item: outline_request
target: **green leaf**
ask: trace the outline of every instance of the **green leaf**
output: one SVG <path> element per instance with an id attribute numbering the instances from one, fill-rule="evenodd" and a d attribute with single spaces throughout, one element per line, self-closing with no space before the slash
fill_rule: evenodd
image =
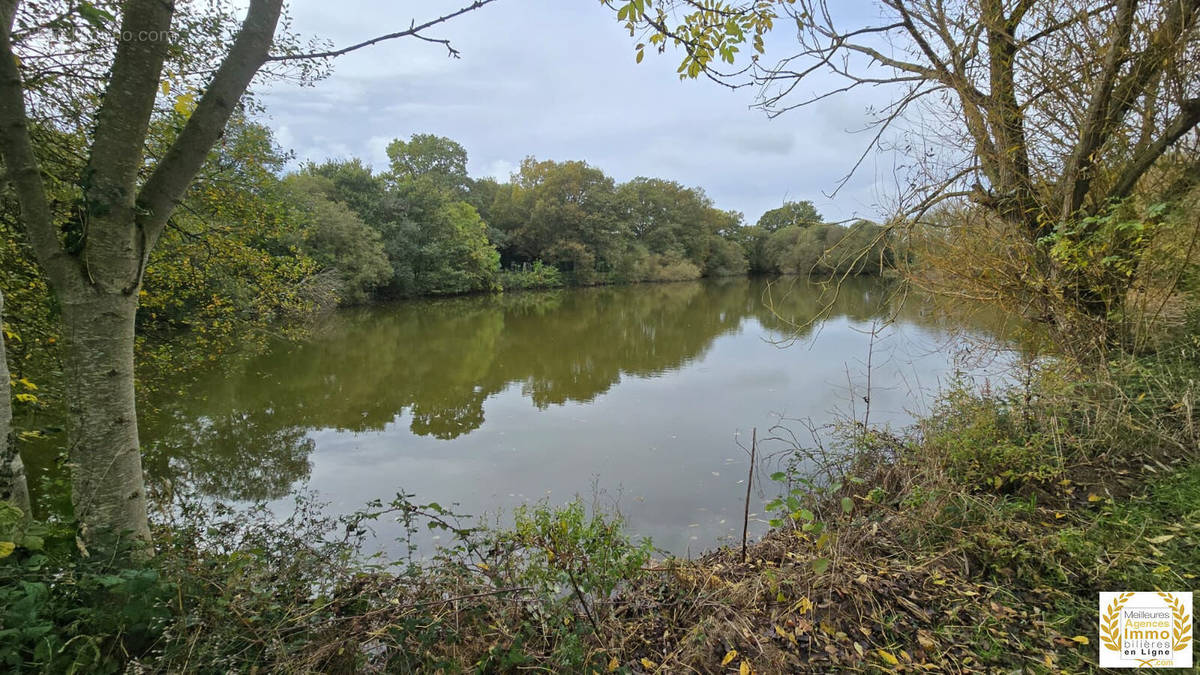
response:
<path id="1" fill-rule="evenodd" d="M 842 509 L 846 514 L 851 513 L 854 507 L 853 500 L 849 497 L 843 497 L 841 500 L 841 505 Z"/>
<path id="2" fill-rule="evenodd" d="M 12 554 L 15 549 L 15 543 L 10 541 L 0 541 L 0 559 L 5 558 Z"/>
<path id="3" fill-rule="evenodd" d="M 22 537 L 21 542 L 22 547 L 31 551 L 40 551 L 44 549 L 44 540 L 42 537 L 34 535 L 26 535 Z"/>
<path id="4" fill-rule="evenodd" d="M 827 558 L 817 558 L 812 561 L 812 568 L 816 574 L 824 574 L 828 568 L 831 561 Z"/>
<path id="5" fill-rule="evenodd" d="M 81 2 L 78 7 L 78 11 L 81 17 L 97 28 L 103 27 L 107 23 L 113 21 L 115 17 L 110 13 L 100 9 L 87 2 Z"/>

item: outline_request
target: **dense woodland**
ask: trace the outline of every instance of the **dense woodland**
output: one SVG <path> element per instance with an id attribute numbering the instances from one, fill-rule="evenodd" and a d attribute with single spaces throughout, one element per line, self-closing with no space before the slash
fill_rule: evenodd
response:
<path id="1" fill-rule="evenodd" d="M 451 139 L 420 133 L 388 145 L 389 170 L 375 171 L 360 159 L 328 160 L 287 171 L 289 153 L 275 143 L 268 128 L 248 119 L 235 120 L 207 160 L 151 256 L 141 292 L 140 330 L 161 340 L 178 330 L 192 330 L 221 349 L 269 325 L 275 331 L 300 330 L 315 313 L 334 307 L 406 297 L 567 286 L 680 280 L 747 274 L 855 275 L 879 274 L 892 266 L 886 230 L 865 220 L 846 225 L 825 223 L 810 202 L 788 202 L 748 226 L 739 212 L 719 210 L 703 192 L 665 179 L 639 178 L 620 184 L 587 162 L 525 160 L 507 183 L 467 175 L 467 150 Z M 7 246 L 0 258 L 0 289 L 8 300 L 10 330 L 31 340 L 12 348 L 21 355 L 53 336 L 54 304 L 19 228 L 17 201 L 8 192 L 0 216 Z"/>

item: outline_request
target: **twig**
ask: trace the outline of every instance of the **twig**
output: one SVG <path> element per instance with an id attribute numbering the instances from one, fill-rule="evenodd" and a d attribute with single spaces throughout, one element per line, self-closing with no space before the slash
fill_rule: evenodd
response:
<path id="1" fill-rule="evenodd" d="M 878 318 L 872 324 L 866 368 L 866 392 L 864 396 L 865 409 L 863 423 L 864 429 L 869 428 L 869 418 L 871 407 L 872 367 L 873 355 L 875 344 L 879 331 Z"/>
<path id="2" fill-rule="evenodd" d="M 592 626 L 597 638 L 603 642 L 603 638 L 598 625 L 580 588 L 569 566 L 566 570 L 568 578 L 571 583 L 574 593 L 586 617 Z"/>
<path id="3" fill-rule="evenodd" d="M 532 590 L 530 586 L 519 586 L 517 587 L 502 588 L 489 591 L 465 595 L 434 601 L 405 605 L 402 609 L 408 609 L 446 604 L 460 601 L 516 592 Z"/>
<path id="4" fill-rule="evenodd" d="M 459 53 L 450 43 L 447 39 L 430 38 L 420 34 L 421 31 L 436 25 L 444 23 L 452 19 L 489 4 L 496 0 L 476 0 L 476 1 L 455 11 L 417 25 L 412 21 L 408 29 L 380 36 L 339 49 L 310 53 L 277 55 L 268 57 L 267 61 L 290 61 L 334 58 L 385 41 L 406 37 L 414 37 L 429 42 L 441 44 L 447 48 L 451 57 L 458 58 Z"/>
<path id="5" fill-rule="evenodd" d="M 747 558 L 747 543 L 748 529 L 749 509 L 756 456 L 756 426 L 752 431 L 752 442 L 750 450 L 750 463 L 747 481 L 745 504 L 744 505 L 744 513 L 741 551 L 742 557 L 742 562 L 745 563 Z"/>

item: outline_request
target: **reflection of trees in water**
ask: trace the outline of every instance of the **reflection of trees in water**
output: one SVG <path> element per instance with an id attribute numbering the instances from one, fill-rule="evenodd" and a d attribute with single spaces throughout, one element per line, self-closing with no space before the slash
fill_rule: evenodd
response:
<path id="1" fill-rule="evenodd" d="M 903 312 L 903 308 L 893 303 L 895 286 L 877 278 L 850 277 L 842 281 L 816 282 L 803 277 L 783 277 L 764 284 L 759 291 L 759 295 L 752 303 L 753 313 L 762 325 L 782 338 L 802 338 L 808 336 L 823 319 L 844 317 L 855 322 L 867 322 L 874 318 L 886 316 L 895 311 Z"/>
<path id="2" fill-rule="evenodd" d="M 179 411 L 154 426 L 155 433 L 154 440 L 146 452 L 147 471 L 157 477 L 167 477 L 190 486 L 202 494 L 223 499 L 255 501 L 281 498 L 287 495 L 296 481 L 307 477 L 312 469 L 308 457 L 315 448 L 315 442 L 307 436 L 307 430 L 278 419 L 272 410 L 233 409 L 217 417 L 188 417 Z"/>
<path id="3" fill-rule="evenodd" d="M 431 300 L 340 313 L 306 343 L 249 360 L 238 372 L 218 374 L 196 386 L 203 398 L 174 397 L 146 422 L 152 473 L 189 476 L 203 492 L 231 499 L 273 498 L 285 495 L 294 480 L 308 475 L 309 429 L 331 428 L 358 432 L 380 430 L 407 410 L 413 433 L 448 440 L 470 432 L 484 424 L 484 400 L 514 384 L 539 408 L 571 401 L 586 402 L 609 390 L 623 375 L 648 376 L 679 368 L 700 357 L 718 336 L 737 330 L 745 318 L 754 317 L 771 331 L 788 331 L 788 323 L 804 323 L 833 300 L 831 315 L 866 321 L 887 311 L 888 292 L 878 281 L 849 280 L 832 300 L 803 280 L 786 280 L 772 285 L 773 310 L 763 306 L 764 283 L 742 278 L 706 283 L 692 282 Z"/>

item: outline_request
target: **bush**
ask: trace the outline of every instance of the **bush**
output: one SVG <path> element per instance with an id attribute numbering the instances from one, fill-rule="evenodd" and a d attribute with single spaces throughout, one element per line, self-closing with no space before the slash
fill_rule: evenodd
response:
<path id="1" fill-rule="evenodd" d="M 27 523 L 18 508 L 0 502 L 0 663 L 11 672 L 113 673 L 122 672 L 129 653 L 148 653 L 171 620 L 170 600 L 175 597 L 176 585 L 164 579 L 156 569 L 132 563 L 125 550 L 113 555 L 81 556 L 76 548 L 74 527 Z"/>
<path id="2" fill-rule="evenodd" d="M 557 288 L 563 286 L 564 282 L 562 274 L 554 266 L 545 264 L 540 260 L 536 260 L 532 264 L 526 263 L 519 265 L 515 264 L 499 273 L 498 282 L 501 290 L 537 289 L 542 288 Z"/>
<path id="3" fill-rule="evenodd" d="M 750 268 L 745 254 L 741 246 L 735 242 L 718 237 L 712 237 L 710 243 L 710 253 L 705 263 L 704 276 L 736 276 L 745 275 Z"/>
<path id="4" fill-rule="evenodd" d="M 960 385 L 948 390 L 928 421 L 925 430 L 928 450 L 944 457 L 948 474 L 962 485 L 976 489 L 996 490 L 1006 485 L 1021 486 L 1027 483 L 1042 483 L 1056 478 L 1062 471 L 1062 457 L 1055 452 L 1050 436 L 1043 432 L 1032 416 L 1022 408 L 1014 393 L 979 395 Z"/>
<path id="5" fill-rule="evenodd" d="M 75 545 L 73 524 L 25 525 L 20 511 L 0 503 L 0 664 L 9 672 L 385 672 L 503 670 L 531 663 L 560 672 L 607 666 L 588 645 L 596 625 L 610 615 L 607 601 L 618 587 L 636 578 L 651 554 L 650 542 L 630 543 L 619 518 L 586 510 L 578 500 L 559 509 L 543 504 L 518 510 L 513 529 L 497 530 L 464 526 L 462 517 L 435 503 L 421 505 L 402 494 L 389 504 L 374 502 L 356 514 L 329 518 L 311 497 L 300 495 L 294 513 L 282 519 L 262 506 L 239 510 L 184 501 L 174 506 L 170 523 L 156 527 L 157 556 L 146 561 L 96 548 L 84 556 Z M 409 556 L 393 561 L 363 550 L 372 522 L 386 518 L 401 523 Z M 449 543 L 418 561 L 410 538 L 420 528 L 447 531 Z"/>
<path id="6" fill-rule="evenodd" d="M 700 278 L 702 274 L 699 267 L 679 254 L 674 252 L 663 254 L 652 254 L 648 256 L 641 277 L 643 281 L 659 282 L 692 280 Z"/>

